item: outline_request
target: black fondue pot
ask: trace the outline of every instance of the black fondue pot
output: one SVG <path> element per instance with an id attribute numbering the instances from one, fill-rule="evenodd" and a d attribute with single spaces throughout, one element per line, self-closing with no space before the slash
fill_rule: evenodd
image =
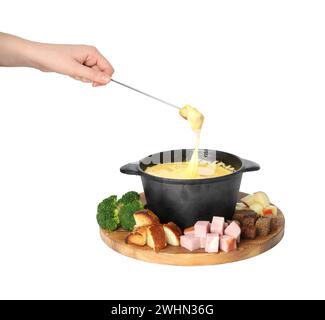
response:
<path id="1" fill-rule="evenodd" d="M 137 162 L 127 164 L 121 167 L 120 171 L 125 174 L 142 176 L 141 177 L 148 208 L 158 215 L 162 223 L 173 221 L 182 228 L 192 226 L 197 220 L 211 220 L 213 216 L 222 216 L 227 219 L 231 219 L 234 213 L 240 187 L 242 175 L 244 172 L 260 170 L 260 166 L 255 162 L 243 159 L 235 155 L 217 150 L 199 149 L 199 159 L 212 162 L 217 160 L 234 167 L 236 171 L 230 174 L 221 177 L 198 179 L 176 179 L 164 178 L 151 175 L 145 172 L 146 168 L 160 163 L 181 162 L 189 161 L 194 149 L 181 149 L 179 150 L 172 150 L 158 153 L 148 156 Z"/>

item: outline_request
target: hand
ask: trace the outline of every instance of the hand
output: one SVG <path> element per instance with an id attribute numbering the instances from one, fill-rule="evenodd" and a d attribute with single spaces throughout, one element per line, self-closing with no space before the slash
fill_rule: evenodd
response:
<path id="1" fill-rule="evenodd" d="M 70 76 L 78 80 L 85 82 L 92 82 L 94 87 L 107 84 L 110 80 L 114 70 L 106 58 L 93 46 L 81 45 L 48 44 L 29 41 L 9 34 L 0 33 L 0 66 L 9 66 L 14 67 L 19 66 L 36 68 L 42 71 L 49 72 L 55 72 Z"/>
<path id="2" fill-rule="evenodd" d="M 107 84 L 111 79 L 114 69 L 105 57 L 93 46 L 81 45 L 66 45 L 44 44 L 36 44 L 35 53 L 35 58 L 36 68 L 46 72 L 55 72 L 67 75 L 84 82 L 92 82 L 94 87 Z"/>

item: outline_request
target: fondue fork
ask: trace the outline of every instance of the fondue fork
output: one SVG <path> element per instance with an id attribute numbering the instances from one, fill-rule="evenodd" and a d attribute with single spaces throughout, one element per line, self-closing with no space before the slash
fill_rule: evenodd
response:
<path id="1" fill-rule="evenodd" d="M 181 109 L 181 108 L 171 103 L 159 98 L 152 95 L 139 90 L 126 84 L 125 84 L 113 79 L 111 79 L 111 81 L 127 88 L 137 92 L 141 94 L 156 100 L 167 105 L 177 109 Z"/>

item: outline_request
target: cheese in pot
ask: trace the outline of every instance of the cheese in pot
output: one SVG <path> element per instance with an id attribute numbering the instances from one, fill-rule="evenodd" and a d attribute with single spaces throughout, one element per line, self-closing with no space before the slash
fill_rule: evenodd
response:
<path id="1" fill-rule="evenodd" d="M 224 163 L 220 162 L 215 163 L 215 162 L 200 161 L 194 175 L 188 173 L 188 167 L 190 166 L 190 162 L 183 162 L 165 163 L 159 164 L 146 168 L 145 172 L 152 175 L 161 177 L 165 178 L 178 179 L 197 179 L 210 178 L 222 176 L 230 174 L 236 170 L 230 166 L 226 166 Z"/>

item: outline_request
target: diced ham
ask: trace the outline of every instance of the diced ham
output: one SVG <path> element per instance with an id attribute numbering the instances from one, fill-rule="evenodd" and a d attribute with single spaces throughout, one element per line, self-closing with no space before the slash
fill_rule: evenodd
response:
<path id="1" fill-rule="evenodd" d="M 219 234 L 215 233 L 209 233 L 206 238 L 205 251 L 209 253 L 217 253 L 219 250 Z"/>
<path id="2" fill-rule="evenodd" d="M 225 229 L 224 234 L 236 239 L 236 240 L 238 243 L 240 239 L 241 229 L 238 224 L 234 221 L 230 223 L 229 226 Z"/>
<path id="3" fill-rule="evenodd" d="M 225 222 L 225 218 L 223 217 L 218 216 L 214 216 L 212 219 L 212 223 L 219 222 L 220 222 L 220 221 L 224 223 Z"/>
<path id="4" fill-rule="evenodd" d="M 219 233 L 217 234 L 222 235 L 224 231 L 225 220 L 224 217 L 220 217 L 214 216 L 212 222 L 210 230 L 211 233 Z"/>
<path id="5" fill-rule="evenodd" d="M 194 226 L 194 228 L 195 236 L 200 237 L 205 237 L 208 232 L 209 234 L 210 225 L 209 221 L 197 221 Z"/>
<path id="6" fill-rule="evenodd" d="M 200 238 L 193 235 L 183 235 L 181 236 L 180 237 L 180 245 L 185 248 L 191 251 L 198 249 L 200 249 L 201 245 L 201 243 Z"/>
<path id="7" fill-rule="evenodd" d="M 200 247 L 202 248 L 205 248 L 206 244 L 206 237 L 200 237 L 200 245 L 201 243 Z"/>
<path id="8" fill-rule="evenodd" d="M 225 252 L 229 252 L 235 250 L 237 248 L 237 244 L 236 239 L 231 237 L 227 235 L 222 235 L 224 236 L 220 236 L 220 249 Z"/>
<path id="9" fill-rule="evenodd" d="M 237 243 L 239 243 L 241 232 L 241 227 L 237 222 L 233 221 L 229 221 L 225 222 L 225 218 L 223 217 L 214 216 L 212 222 L 206 221 L 197 221 L 194 226 L 184 229 L 184 235 L 180 236 L 180 245 L 188 250 L 193 251 L 201 248 L 205 248 L 205 251 L 209 253 L 216 253 L 220 250 L 227 252 L 235 250 L 237 247 Z"/>

